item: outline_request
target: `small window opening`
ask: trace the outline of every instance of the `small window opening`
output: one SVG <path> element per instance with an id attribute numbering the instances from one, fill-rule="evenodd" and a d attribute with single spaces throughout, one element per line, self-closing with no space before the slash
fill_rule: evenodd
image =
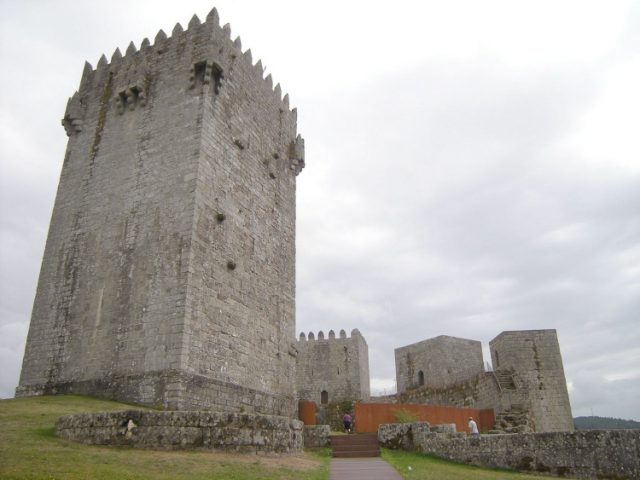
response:
<path id="1" fill-rule="evenodd" d="M 423 386 L 424 384 L 424 373 L 421 369 L 418 373 L 418 384 L 419 386 Z"/>
<path id="2" fill-rule="evenodd" d="M 328 402 L 328 392 L 325 390 L 324 389 L 321 393 L 321 404 L 327 404 Z"/>

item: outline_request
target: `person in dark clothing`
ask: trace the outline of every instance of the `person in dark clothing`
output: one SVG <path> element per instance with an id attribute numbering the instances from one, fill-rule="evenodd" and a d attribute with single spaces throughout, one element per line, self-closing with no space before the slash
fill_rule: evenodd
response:
<path id="1" fill-rule="evenodd" d="M 351 414 L 350 416 L 348 412 L 343 415 L 342 420 L 345 429 L 347 433 L 351 433 L 352 425 L 352 419 Z"/>

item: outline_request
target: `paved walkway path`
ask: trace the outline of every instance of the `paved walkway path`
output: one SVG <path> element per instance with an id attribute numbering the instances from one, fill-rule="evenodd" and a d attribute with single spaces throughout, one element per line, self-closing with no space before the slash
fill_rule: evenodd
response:
<path id="1" fill-rule="evenodd" d="M 402 477 L 386 462 L 379 458 L 332 458 L 330 465 L 330 480 L 402 480 Z"/>

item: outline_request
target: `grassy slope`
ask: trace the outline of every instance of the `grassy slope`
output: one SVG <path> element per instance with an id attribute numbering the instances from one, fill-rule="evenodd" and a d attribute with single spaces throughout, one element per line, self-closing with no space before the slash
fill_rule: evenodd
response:
<path id="1" fill-rule="evenodd" d="M 322 480 L 328 477 L 329 454 L 305 454 L 305 458 L 288 458 L 276 459 L 256 456 L 221 454 L 202 451 L 153 451 L 116 447 L 86 446 L 58 439 L 54 434 L 54 423 L 59 416 L 70 413 L 123 410 L 131 407 L 123 404 L 75 396 L 59 396 L 55 397 L 38 397 L 10 400 L 0 400 L 0 478 L 7 479 L 124 479 L 223 479 L 227 480 L 260 479 Z"/>
<path id="2" fill-rule="evenodd" d="M 327 480 L 329 456 L 327 449 L 297 457 L 277 458 L 213 453 L 204 451 L 154 451 L 115 447 L 86 446 L 58 439 L 54 434 L 54 423 L 59 416 L 70 413 L 123 410 L 132 407 L 124 404 L 76 396 L 58 396 L 54 397 L 37 397 L 0 401 L 0 478 L 5 479 L 141 479 L 209 479 L 242 480 L 246 479 L 283 480 Z M 414 453 L 384 450 L 383 458 L 390 463 L 408 480 L 463 480 L 467 479 L 520 480 L 551 478 L 462 466 Z"/>

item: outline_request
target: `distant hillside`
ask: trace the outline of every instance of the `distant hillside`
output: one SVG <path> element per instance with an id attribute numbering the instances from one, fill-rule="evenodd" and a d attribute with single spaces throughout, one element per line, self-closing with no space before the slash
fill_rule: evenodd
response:
<path id="1" fill-rule="evenodd" d="M 585 417 L 578 417 L 574 418 L 574 423 L 576 430 L 606 430 L 629 429 L 640 429 L 640 422 L 632 420 L 627 420 L 614 418 L 593 416 L 587 416 Z"/>

